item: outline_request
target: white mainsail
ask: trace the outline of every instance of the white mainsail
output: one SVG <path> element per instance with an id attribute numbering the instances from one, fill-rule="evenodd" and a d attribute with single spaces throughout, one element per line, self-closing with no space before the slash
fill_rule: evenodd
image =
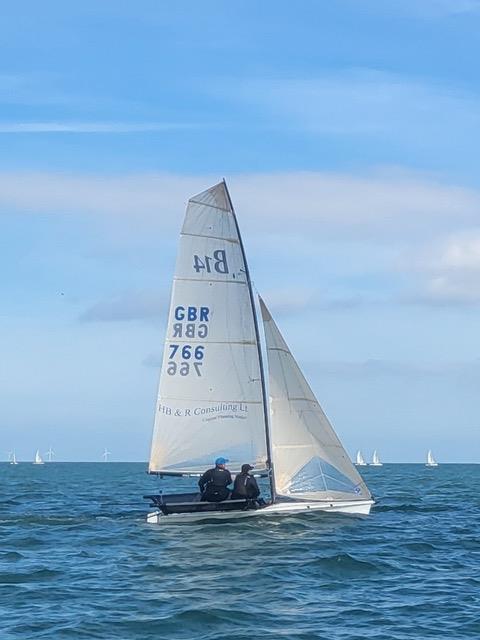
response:
<path id="1" fill-rule="evenodd" d="M 260 298 L 260 304 L 264 327 L 269 372 L 270 420 L 273 465 L 275 477 L 275 486 L 277 494 L 299 499 L 326 500 L 363 500 L 371 498 L 370 492 L 350 460 L 289 349 L 264 302 Z"/>
<path id="2" fill-rule="evenodd" d="M 370 466 L 383 466 L 383 463 L 381 463 L 377 450 L 374 450 L 372 457 L 372 461 L 370 464 Z"/>
<path id="3" fill-rule="evenodd" d="M 230 460 L 229 468 L 235 473 L 246 461 L 259 470 L 266 469 L 268 465 L 265 403 L 257 325 L 249 276 L 237 223 L 224 181 L 189 200 L 181 235 L 173 285 L 161 374 L 149 468 L 151 473 L 202 473 L 218 455 Z"/>
<path id="4" fill-rule="evenodd" d="M 356 460 L 355 464 L 358 466 L 366 466 L 366 463 L 360 450 L 358 450 L 356 456 Z"/>
<path id="5" fill-rule="evenodd" d="M 428 450 L 427 455 L 427 459 L 426 466 L 438 466 L 438 464 L 435 459 L 431 450 Z"/>
<path id="6" fill-rule="evenodd" d="M 16 454 L 15 449 L 11 454 L 10 460 L 10 464 L 13 465 L 17 465 L 18 463 L 17 459 L 16 458 Z"/>
<path id="7" fill-rule="evenodd" d="M 37 450 L 35 456 L 34 464 L 40 465 L 38 464 L 44 464 L 44 463 L 39 450 Z"/>

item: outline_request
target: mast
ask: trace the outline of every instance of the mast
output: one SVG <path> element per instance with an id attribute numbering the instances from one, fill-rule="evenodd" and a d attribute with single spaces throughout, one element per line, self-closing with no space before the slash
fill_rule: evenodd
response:
<path id="1" fill-rule="evenodd" d="M 269 477 L 272 502 L 274 502 L 276 497 L 274 471 L 272 457 L 271 441 L 269 427 L 269 416 L 266 391 L 265 374 L 257 315 L 254 294 L 244 247 L 237 219 L 233 205 L 225 179 L 223 179 L 223 183 L 230 207 L 239 239 L 239 243 L 245 267 L 245 271 L 254 323 L 254 328 L 256 340 L 259 363 L 264 415 L 266 445 L 267 451 L 267 458 L 266 462 L 269 469 Z"/>

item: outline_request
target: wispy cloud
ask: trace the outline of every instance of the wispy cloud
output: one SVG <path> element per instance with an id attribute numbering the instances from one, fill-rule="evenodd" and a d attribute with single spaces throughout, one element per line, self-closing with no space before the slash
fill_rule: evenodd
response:
<path id="1" fill-rule="evenodd" d="M 417 0 L 395 0 L 388 3 L 388 11 L 393 9 L 401 13 L 405 13 L 420 17 L 440 17 L 456 15 L 480 14 L 480 0 L 423 0 L 420 2 Z M 374 2 L 381 10 L 387 8 L 384 2 Z"/>
<path id="2" fill-rule="evenodd" d="M 464 144 L 477 140 L 480 121 L 480 97 L 450 84 L 446 85 L 422 78 L 396 74 L 369 68 L 348 68 L 332 72 L 328 70 L 315 77 L 248 79 L 237 84 L 228 95 L 249 105 L 265 116 L 264 124 L 321 135 L 354 136 L 380 140 L 387 143 L 411 147 L 433 147 Z"/>
<path id="3" fill-rule="evenodd" d="M 125 122 L 16 122 L 12 123 L 6 122 L 0 122 L 0 134 L 27 133 L 123 133 L 162 132 L 187 129 L 199 128 L 204 125 L 193 123 L 159 122 L 147 122 L 143 123 Z"/>

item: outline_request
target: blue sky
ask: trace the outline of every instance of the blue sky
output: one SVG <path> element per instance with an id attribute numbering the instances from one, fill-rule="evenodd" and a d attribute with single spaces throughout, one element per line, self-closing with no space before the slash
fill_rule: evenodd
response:
<path id="1" fill-rule="evenodd" d="M 0 327 L 0 453 L 16 449 L 19 458 L 31 458 L 36 448 L 54 447 L 62 460 L 97 460 L 107 445 L 116 460 L 145 460 L 148 454 L 166 309 L 179 229 L 188 197 L 226 176 L 238 213 L 254 279 L 349 452 L 377 448 L 386 461 L 421 461 L 430 446 L 441 461 L 478 461 L 480 421 L 480 182 L 477 169 L 480 144 L 480 81 L 478 77 L 480 2 L 476 0 L 350 0 L 323 2 L 206 2 L 83 2 L 80 7 L 58 2 L 20 2 L 4 7 L 0 30 L 0 220 L 2 241 Z"/>

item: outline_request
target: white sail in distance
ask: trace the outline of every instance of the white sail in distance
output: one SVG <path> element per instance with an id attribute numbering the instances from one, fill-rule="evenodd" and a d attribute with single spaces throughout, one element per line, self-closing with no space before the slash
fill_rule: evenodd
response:
<path id="1" fill-rule="evenodd" d="M 265 397 L 256 319 L 248 270 L 236 219 L 225 184 L 221 183 L 189 199 L 181 236 L 173 284 L 161 373 L 149 467 L 150 473 L 202 473 L 218 456 L 227 457 L 231 471 L 238 471 L 243 463 L 248 462 L 258 470 L 266 469 L 268 465 Z"/>
<path id="2" fill-rule="evenodd" d="M 360 450 L 357 451 L 357 452 L 355 465 L 356 464 L 358 466 L 366 466 L 366 463 Z"/>
<path id="3" fill-rule="evenodd" d="M 275 477 L 275 487 L 278 495 L 299 499 L 324 500 L 361 500 L 370 499 L 371 495 L 363 480 L 353 465 L 308 384 L 262 299 L 259 300 L 263 320 L 268 361 L 270 404 L 270 427 L 273 465 Z"/>
<path id="4" fill-rule="evenodd" d="M 41 465 L 39 464 L 44 464 L 44 462 L 42 458 L 39 450 L 37 450 L 35 455 L 34 464 Z"/>
<path id="5" fill-rule="evenodd" d="M 435 459 L 431 450 L 428 450 L 427 455 L 427 459 L 426 466 L 438 466 L 438 464 Z"/>
<path id="6" fill-rule="evenodd" d="M 370 464 L 370 466 L 383 466 L 383 463 L 380 461 L 377 450 L 374 450 L 372 457 L 372 461 Z"/>

